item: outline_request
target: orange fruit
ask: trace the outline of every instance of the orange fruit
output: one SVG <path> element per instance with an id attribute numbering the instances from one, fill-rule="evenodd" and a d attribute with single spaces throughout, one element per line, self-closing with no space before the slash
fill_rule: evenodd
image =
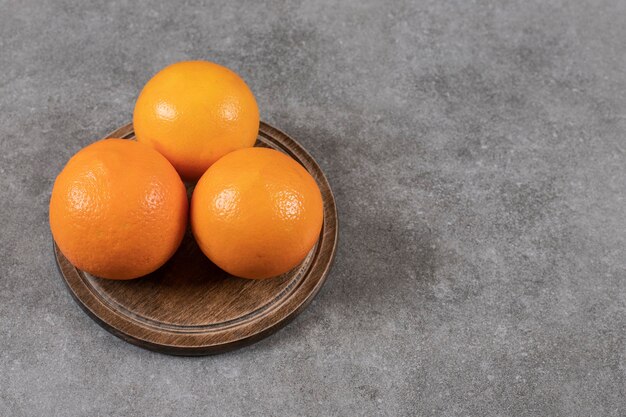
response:
<path id="1" fill-rule="evenodd" d="M 245 82 L 235 73 L 227 68 L 214 63 L 203 61 L 187 61 L 173 64 L 160 71 L 145 85 L 136 102 L 133 118 L 134 129 L 138 141 L 152 146 L 166 157 L 174 166 L 185 181 L 196 181 L 219 158 L 232 151 L 254 146 L 259 128 L 259 112 L 255 98 Z"/>
<path id="2" fill-rule="evenodd" d="M 196 185 L 191 201 L 191 223 L 193 233 L 202 251 L 218 266 L 233 275 L 246 278 L 264 279 L 285 273 L 299 264 L 313 247 L 319 236 L 323 221 L 323 204 L 320 191 L 313 177 L 298 163 L 284 154 L 267 148 L 249 148 L 229 153 L 211 166 Z"/>
<path id="3" fill-rule="evenodd" d="M 152 148 L 134 141 L 118 139 L 107 139 L 92 144 L 82 149 L 71 158 L 56 179 L 50 201 L 50 224 L 53 237 L 61 251 L 73 265 L 96 276 L 113 279 L 129 279 L 139 277 L 156 270 L 172 256 L 181 242 L 187 223 L 188 202 L 185 187 L 176 171 L 166 159 Z"/>

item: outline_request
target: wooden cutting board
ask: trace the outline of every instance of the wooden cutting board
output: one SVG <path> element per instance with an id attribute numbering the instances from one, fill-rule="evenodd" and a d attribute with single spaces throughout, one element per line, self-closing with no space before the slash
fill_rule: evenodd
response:
<path id="1" fill-rule="evenodd" d="M 178 355 L 202 355 L 218 353 L 244 346 L 268 336 L 286 324 L 307 306 L 322 286 L 332 263 L 337 243 L 338 224 L 335 201 L 327 180 L 318 165 L 302 146 L 281 131 L 261 122 L 259 135 L 255 146 L 268 147 L 286 153 L 304 166 L 318 182 L 324 201 L 324 224 L 318 241 L 301 265 L 280 277 L 259 281 L 236 278 L 219 269 L 200 251 L 189 229 L 178 251 L 163 267 L 151 274 L 135 280 L 119 281 L 100 279 L 76 268 L 64 257 L 55 243 L 54 250 L 60 271 L 72 295 L 85 312 L 111 333 L 133 344 L 159 352 Z M 113 131 L 107 138 L 134 138 L 132 123 Z"/>

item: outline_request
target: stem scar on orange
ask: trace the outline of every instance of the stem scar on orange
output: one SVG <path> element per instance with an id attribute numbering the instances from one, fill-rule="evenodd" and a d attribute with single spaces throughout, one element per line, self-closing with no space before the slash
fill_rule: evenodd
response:
<path id="1" fill-rule="evenodd" d="M 253 94 L 246 84 L 236 73 L 220 65 L 205 61 L 186 61 L 173 64 L 163 69 L 147 82 L 137 100 L 134 111 L 133 120 L 134 128 L 138 141 L 152 146 L 168 159 L 185 181 L 197 181 L 208 168 L 221 157 L 232 151 L 253 146 L 257 137 L 259 126 L 259 110 Z"/>
<path id="2" fill-rule="evenodd" d="M 140 277 L 156 270 L 172 256 L 181 242 L 187 224 L 188 202 L 185 187 L 173 166 L 160 154 L 148 146 L 130 140 L 106 139 L 92 144 L 82 149 L 71 158 L 56 179 L 50 201 L 50 225 L 54 239 L 61 251 L 73 265 L 96 276 L 112 279 L 130 279 Z"/>
<path id="3" fill-rule="evenodd" d="M 197 184 L 192 197 L 191 216 L 192 231 L 202 251 L 218 266 L 233 275 L 245 278 L 262 279 L 283 274 L 298 265 L 306 256 L 318 239 L 323 222 L 323 203 L 321 193 L 315 180 L 301 165 L 283 153 L 265 148 L 247 148 L 230 153 L 219 160 L 208 169 Z"/>

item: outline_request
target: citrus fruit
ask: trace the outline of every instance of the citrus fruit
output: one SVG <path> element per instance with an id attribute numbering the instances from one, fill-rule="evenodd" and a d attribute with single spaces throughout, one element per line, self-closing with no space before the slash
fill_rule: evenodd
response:
<path id="1" fill-rule="evenodd" d="M 174 254 L 182 239 L 187 223 L 188 202 L 185 187 L 176 171 L 166 159 L 152 148 L 134 141 L 118 139 L 107 139 L 92 144 L 82 149 L 71 158 L 56 179 L 50 201 L 50 225 L 53 236 L 60 250 L 73 265 L 96 276 L 113 279 L 132 279 L 149 273 L 160 267 Z"/>
<path id="2" fill-rule="evenodd" d="M 202 251 L 218 266 L 233 275 L 245 278 L 262 279 L 283 274 L 298 265 L 313 247 L 319 236 L 323 221 L 323 204 L 320 191 L 313 177 L 299 164 L 288 156 L 277 151 L 265 148 L 248 148 L 229 153 L 211 166 L 198 182 L 192 196 L 191 211 L 192 231 Z"/>
<path id="3" fill-rule="evenodd" d="M 196 181 L 219 158 L 232 151 L 254 146 L 259 128 L 259 112 L 255 98 L 246 84 L 236 73 L 220 65 L 205 61 L 186 61 L 173 64 L 160 71 L 145 85 L 136 102 L 133 118 L 134 129 L 138 141 L 152 146 L 166 157 L 174 166 L 185 181 Z"/>

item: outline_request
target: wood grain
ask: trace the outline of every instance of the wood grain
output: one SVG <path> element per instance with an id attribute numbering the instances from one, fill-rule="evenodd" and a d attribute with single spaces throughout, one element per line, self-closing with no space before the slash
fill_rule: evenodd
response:
<path id="1" fill-rule="evenodd" d="M 298 143 L 281 131 L 261 122 L 257 145 L 277 149 L 289 155 L 304 166 L 316 180 L 322 193 L 324 204 L 324 223 L 318 242 L 300 265 L 282 276 L 262 281 L 248 280 L 234 277 L 219 269 L 202 254 L 189 230 L 176 254 L 160 269 L 144 277 L 129 281 L 103 280 L 77 269 L 66 259 L 55 244 L 54 248 L 60 271 L 73 297 L 86 312 L 107 330 L 129 342 L 148 349 L 175 355 L 204 355 L 222 352 L 250 344 L 278 330 L 305 308 L 323 285 L 332 262 L 336 248 L 338 228 L 335 201 L 327 180 L 316 162 Z M 107 138 L 116 137 L 134 139 L 133 125 L 129 124 L 111 133 Z"/>

